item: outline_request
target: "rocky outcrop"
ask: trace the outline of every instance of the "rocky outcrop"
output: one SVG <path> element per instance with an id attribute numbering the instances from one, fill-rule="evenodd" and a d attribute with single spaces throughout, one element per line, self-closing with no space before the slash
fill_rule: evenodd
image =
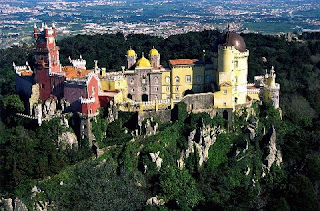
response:
<path id="1" fill-rule="evenodd" d="M 58 144 L 61 149 L 71 148 L 71 149 L 73 148 L 77 148 L 78 146 L 77 136 L 74 133 L 67 131 L 65 132 L 63 132 L 58 138 Z"/>
<path id="2" fill-rule="evenodd" d="M 267 146 L 265 150 L 266 157 L 264 160 L 264 169 L 266 169 L 269 174 L 270 171 L 271 165 L 275 163 L 279 168 L 282 162 L 282 155 L 280 150 L 278 148 L 277 150 L 276 141 L 276 131 L 274 127 L 271 127 L 267 135 L 268 139 Z M 263 171 L 263 176 L 265 176 L 265 171 Z"/>
<path id="3" fill-rule="evenodd" d="M 44 117 L 48 116 L 52 116 L 55 115 L 57 107 L 57 99 L 53 98 L 50 98 L 46 100 L 43 105 L 43 115 Z"/>
<path id="4" fill-rule="evenodd" d="M 259 123 L 259 119 L 255 118 L 249 118 L 248 120 L 249 124 L 245 131 L 248 135 L 249 133 L 249 138 L 251 141 L 255 139 L 256 135 L 256 130 L 258 127 Z"/>
<path id="5" fill-rule="evenodd" d="M 10 198 L 6 199 L 2 198 L 0 200 L 0 211 L 28 211 L 27 207 L 26 206 L 21 200 L 17 198 L 14 200 L 13 200 Z"/>
<path id="6" fill-rule="evenodd" d="M 188 147 L 187 149 L 182 151 L 179 160 L 177 160 L 177 164 L 180 169 L 184 168 L 185 164 L 184 163 L 184 159 L 189 157 L 190 153 L 194 153 L 196 148 L 198 152 L 199 158 L 199 166 L 202 166 L 204 162 L 208 161 L 208 155 L 209 149 L 215 142 L 218 135 L 222 132 L 220 128 L 220 126 L 216 126 L 212 127 L 209 125 L 204 125 L 203 121 L 203 119 L 199 128 L 192 131 L 188 137 Z"/>
<path id="7" fill-rule="evenodd" d="M 164 200 L 162 199 L 158 199 L 157 196 L 156 197 L 152 197 L 147 200 L 146 205 L 149 206 L 147 205 L 156 206 L 161 206 L 165 204 Z"/>
<path id="8" fill-rule="evenodd" d="M 150 159 L 151 157 L 152 162 L 156 163 L 157 168 L 158 172 L 161 168 L 161 166 L 163 159 L 159 156 L 160 152 L 160 151 L 159 151 L 155 153 L 149 153 Z"/>
<path id="9" fill-rule="evenodd" d="M 107 121 L 110 123 L 116 120 L 117 118 L 118 120 L 118 111 L 116 106 L 113 101 L 110 101 L 110 106 L 108 108 L 107 113 L 108 113 L 107 117 Z"/>
<path id="10" fill-rule="evenodd" d="M 141 129 L 141 133 L 140 135 L 150 136 L 155 135 L 158 131 L 159 126 L 157 122 L 153 122 L 153 118 L 149 118 L 151 119 L 148 119 L 144 122 L 142 122 Z"/>

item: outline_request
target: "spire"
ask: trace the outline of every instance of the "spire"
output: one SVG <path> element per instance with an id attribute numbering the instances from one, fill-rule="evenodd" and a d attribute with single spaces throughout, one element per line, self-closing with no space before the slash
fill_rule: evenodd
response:
<path id="1" fill-rule="evenodd" d="M 272 66 L 271 69 L 270 73 L 271 71 L 271 74 L 275 73 L 274 66 Z"/>
<path id="2" fill-rule="evenodd" d="M 15 62 L 12 63 L 13 67 L 17 66 L 16 65 Z"/>
<path id="3" fill-rule="evenodd" d="M 55 28 L 55 23 L 53 22 L 52 24 L 52 28 Z"/>
<path id="4" fill-rule="evenodd" d="M 144 52 L 142 52 L 142 57 L 144 57 Z"/>
<path id="5" fill-rule="evenodd" d="M 34 29 L 38 28 L 37 27 L 36 23 L 34 23 Z"/>
<path id="6" fill-rule="evenodd" d="M 79 58 L 81 59 L 79 60 L 82 60 L 82 56 L 81 53 Z"/>
<path id="7" fill-rule="evenodd" d="M 227 27 L 227 31 L 229 32 L 232 31 L 233 27 L 233 24 L 231 23 L 229 23 Z"/>

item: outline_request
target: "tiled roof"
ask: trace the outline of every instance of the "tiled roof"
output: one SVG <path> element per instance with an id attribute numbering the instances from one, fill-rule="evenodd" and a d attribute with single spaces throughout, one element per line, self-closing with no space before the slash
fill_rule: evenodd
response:
<path id="1" fill-rule="evenodd" d="M 174 60 L 169 60 L 169 63 L 172 65 L 188 65 L 195 64 L 193 63 L 200 61 L 197 59 L 176 59 Z"/>
<path id="2" fill-rule="evenodd" d="M 94 71 L 92 70 L 88 70 L 80 68 L 78 68 L 71 66 L 64 66 L 66 67 L 62 67 L 62 71 L 66 73 L 66 78 L 79 78 L 79 79 L 83 78 L 89 74 L 90 73 Z"/>
<path id="3" fill-rule="evenodd" d="M 23 76 L 31 76 L 33 73 L 33 71 L 24 71 L 20 74 Z"/>

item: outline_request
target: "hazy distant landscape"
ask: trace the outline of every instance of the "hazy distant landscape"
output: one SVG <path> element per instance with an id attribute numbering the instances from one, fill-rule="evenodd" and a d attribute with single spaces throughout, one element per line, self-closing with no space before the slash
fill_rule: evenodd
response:
<path id="1" fill-rule="evenodd" d="M 59 36 L 66 36 L 78 34 L 115 33 L 120 32 L 124 34 L 139 33 L 165 37 L 175 34 L 185 33 L 191 31 L 199 31 L 215 29 L 224 29 L 229 22 L 234 23 L 234 30 L 240 32 L 249 33 L 247 32 L 270 33 L 281 33 L 320 30 L 320 5 L 319 1 L 306 0 L 297 1 L 277 0 L 270 1 L 233 0 L 228 1 L 216 0 L 204 0 L 200 1 L 188 0 L 154 0 L 150 1 L 142 0 L 121 0 L 117 1 L 109 0 L 100 0 L 84 1 L 70 0 L 48 1 L 20 0 L 0 0 L 0 34 L 1 40 L 0 47 L 2 48 L 29 43 L 31 31 L 34 23 L 39 23 L 43 21 L 49 24 L 55 22 L 59 31 Z"/>

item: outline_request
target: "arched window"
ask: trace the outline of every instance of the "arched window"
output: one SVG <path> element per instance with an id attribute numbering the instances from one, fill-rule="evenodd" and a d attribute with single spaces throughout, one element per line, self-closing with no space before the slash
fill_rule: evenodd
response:
<path id="1" fill-rule="evenodd" d="M 159 78 L 158 77 L 154 77 L 154 83 L 158 84 L 157 83 L 159 82 Z"/>
<path id="2" fill-rule="evenodd" d="M 178 82 L 176 83 L 180 82 L 180 79 L 177 75 L 175 78 L 175 82 Z"/>
<path id="3" fill-rule="evenodd" d="M 130 83 L 133 84 L 134 83 L 134 79 L 132 79 L 134 78 L 130 79 Z"/>
<path id="4" fill-rule="evenodd" d="M 205 77 L 206 83 L 212 82 L 211 81 L 211 76 L 210 75 L 206 75 Z"/>
<path id="5" fill-rule="evenodd" d="M 197 77 L 197 82 L 200 83 L 202 79 L 202 78 L 199 74 Z"/>
<path id="6" fill-rule="evenodd" d="M 168 76 L 165 77 L 165 82 L 168 83 L 170 83 L 170 77 Z"/>

